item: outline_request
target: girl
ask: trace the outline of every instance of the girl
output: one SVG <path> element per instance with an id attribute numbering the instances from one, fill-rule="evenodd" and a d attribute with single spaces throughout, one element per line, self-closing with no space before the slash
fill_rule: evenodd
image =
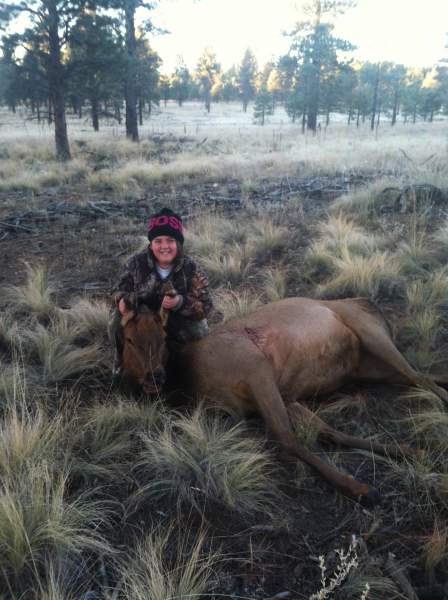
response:
<path id="1" fill-rule="evenodd" d="M 122 316 L 126 314 L 126 294 L 135 293 L 139 302 L 145 304 L 152 310 L 165 309 L 169 314 L 166 327 L 167 342 L 183 343 L 203 338 L 208 332 L 207 315 L 211 312 L 212 305 L 207 277 L 194 260 L 182 253 L 184 240 L 182 219 L 169 208 L 165 208 L 151 216 L 148 225 L 149 246 L 143 251 L 131 257 L 126 263 L 124 272 L 114 290 L 115 307 L 110 327 L 110 335 L 115 347 L 115 356 L 113 374 L 116 379 L 121 373 L 123 343 L 121 321 Z M 170 287 L 170 293 L 165 292 Z"/>

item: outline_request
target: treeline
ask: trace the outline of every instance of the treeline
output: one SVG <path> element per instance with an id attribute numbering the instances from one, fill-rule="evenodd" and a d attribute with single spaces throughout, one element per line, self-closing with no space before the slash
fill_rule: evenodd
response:
<path id="1" fill-rule="evenodd" d="M 19 106 L 26 106 L 32 118 L 54 122 L 57 154 L 62 160 L 71 157 L 65 119 L 66 109 L 83 118 L 88 112 L 94 129 L 98 131 L 101 117 L 125 121 L 127 135 L 137 142 L 139 125 L 155 104 L 174 99 L 180 106 L 188 99 L 202 100 L 208 112 L 213 102 L 240 101 L 244 112 L 253 101 L 255 118 L 261 125 L 279 104 L 283 105 L 292 121 L 314 132 L 323 124 L 328 126 L 332 112 L 346 114 L 348 124 L 368 123 L 372 129 L 387 117 L 394 126 L 399 116 L 406 122 L 415 122 L 419 119 L 431 121 L 437 113 L 448 114 L 448 67 L 440 65 L 431 69 L 415 69 L 392 63 L 354 63 L 351 58 L 354 48 L 349 42 L 334 36 L 332 18 L 352 4 L 351 0 L 311 0 L 307 20 L 297 24 L 290 34 L 290 52 L 260 68 L 252 51 L 248 49 L 238 65 L 224 72 L 214 51 L 206 49 L 199 58 L 195 69 L 189 70 L 180 55 L 173 74 L 160 75 L 162 61 L 150 44 L 150 36 L 155 31 L 150 19 L 141 29 L 136 29 L 135 16 L 138 9 L 152 10 L 153 4 L 138 0 L 28 0 L 21 3 L 0 1 L 0 21 L 7 22 L 27 13 L 30 26 L 21 34 L 3 35 L 0 65 L 0 101 L 14 111 Z"/>

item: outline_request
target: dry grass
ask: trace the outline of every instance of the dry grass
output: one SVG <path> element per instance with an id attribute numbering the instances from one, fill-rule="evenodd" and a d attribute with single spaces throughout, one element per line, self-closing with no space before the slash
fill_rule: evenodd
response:
<path id="1" fill-rule="evenodd" d="M 430 274 L 428 278 L 414 280 L 409 282 L 406 287 L 407 308 L 409 313 L 413 317 L 426 309 L 445 309 L 448 305 L 448 272 L 446 267 L 443 267 Z"/>
<path id="2" fill-rule="evenodd" d="M 6 165 L 3 162 L 0 174 L 0 192 L 14 191 L 18 191 L 35 193 L 40 192 L 43 188 L 72 185 L 82 183 L 86 178 L 89 172 L 89 166 L 81 159 L 74 159 L 68 164 L 63 166 L 60 162 L 54 161 L 45 162 L 33 161 L 28 161 L 24 163 L 9 161 Z"/>
<path id="3" fill-rule="evenodd" d="M 23 334 L 23 338 L 27 346 L 27 351 L 36 357 L 42 369 L 42 382 L 47 385 L 68 380 L 81 375 L 85 379 L 89 376 L 102 373 L 109 367 L 103 346 L 97 343 L 90 344 L 83 347 L 78 347 L 74 344 L 78 331 L 70 329 L 64 317 L 60 317 L 47 327 L 37 323 L 34 329 Z"/>
<path id="4" fill-rule="evenodd" d="M 172 545 L 173 529 L 169 529 L 164 532 L 155 530 L 148 533 L 135 549 L 134 555 L 122 569 L 125 596 L 130 600 L 157 600 L 198 598 L 205 594 L 219 558 L 216 554 L 206 553 L 205 546 L 207 537 L 205 532 L 200 531 L 193 545 L 187 545 L 186 541 L 181 539 L 177 541 L 174 560 L 172 556 Z"/>
<path id="5" fill-rule="evenodd" d="M 320 297 L 331 298 L 350 296 L 364 296 L 374 299 L 381 295 L 386 297 L 398 293 L 400 285 L 399 265 L 386 251 L 366 257 L 354 255 L 347 251 L 343 251 L 341 258 L 334 260 L 335 275 L 318 286 L 317 291 Z"/>
<path id="6" fill-rule="evenodd" d="M 117 139 L 117 126 L 104 123 L 100 134 L 77 130 L 84 125 L 77 119 L 69 119 L 69 135 L 80 141 L 79 145 L 72 143 L 72 149 L 76 159 L 85 157 L 85 152 L 95 163 L 95 156 L 105 157 L 105 162 L 111 158 L 110 146 L 114 148 L 113 157 L 116 161 L 115 168 L 124 182 L 142 177 L 146 186 L 148 171 L 150 180 L 196 176 L 207 177 L 239 177 L 251 180 L 272 176 L 294 176 L 300 164 L 300 175 L 343 172 L 358 169 L 394 172 L 411 171 L 418 174 L 429 171 L 433 177 L 443 177 L 443 170 L 437 169 L 437 160 L 423 163 L 432 154 L 442 157 L 445 150 L 446 123 L 414 125 L 411 129 L 400 124 L 393 128 L 383 126 L 373 135 L 368 127 L 348 128 L 336 118 L 322 136 L 298 136 L 297 125 L 289 123 L 281 107 L 277 108 L 276 113 L 263 129 L 253 124 L 251 114 L 242 112 L 239 104 L 216 104 L 210 114 L 205 115 L 201 103 L 186 103 L 180 110 L 173 102 L 157 113 L 140 130 L 142 142 L 141 147 L 132 146 L 121 135 Z M 15 117 L 8 114 L 6 119 L 10 125 L 3 128 L 4 143 L 0 147 L 2 157 L 23 162 L 36 155 L 40 161 L 53 158 L 52 129 L 28 123 L 21 140 L 16 133 L 24 125 L 19 112 Z M 166 165 L 156 163 L 159 158 L 150 141 L 154 133 L 181 136 L 187 134 L 192 140 Z M 112 170 L 103 169 L 105 183 L 115 178 Z M 126 163 L 133 163 L 132 169 L 128 170 Z M 412 162 L 399 150 L 403 149 Z"/>
<path id="7" fill-rule="evenodd" d="M 400 399 L 406 404 L 406 406 L 410 405 L 411 408 L 419 411 L 422 410 L 436 410 L 439 412 L 443 412 L 445 405 L 444 401 L 432 391 L 417 387 L 415 388 L 409 388 L 409 390 L 400 395 Z"/>
<path id="8" fill-rule="evenodd" d="M 91 301 L 85 298 L 75 301 L 72 306 L 65 314 L 68 323 L 68 327 L 73 329 L 77 337 L 93 342 L 93 341 L 107 338 L 107 334 L 111 307 L 110 302 L 100 301 Z"/>
<path id="9" fill-rule="evenodd" d="M 314 279 L 336 274 L 341 270 L 347 273 L 350 269 L 349 263 L 353 263 L 353 270 L 359 270 L 359 266 L 375 256 L 381 256 L 380 249 L 383 243 L 379 237 L 369 233 L 349 218 L 339 213 L 318 225 L 318 238 L 311 246 L 306 255 L 306 265 L 309 278 Z M 360 269 L 365 271 L 366 267 Z"/>
<path id="10" fill-rule="evenodd" d="M 202 258 L 201 262 L 208 275 L 211 284 L 216 286 L 221 285 L 237 285 L 243 282 L 247 277 L 252 266 L 252 261 L 245 248 L 247 247 L 236 245 L 226 249 L 225 252 L 219 252 Z"/>
<path id="11" fill-rule="evenodd" d="M 229 425 L 218 415 L 205 411 L 203 406 L 199 406 L 190 416 L 172 418 L 165 422 L 162 431 L 147 431 L 142 437 L 144 446 L 139 463 L 139 474 L 147 480 L 136 494 L 136 502 L 141 503 L 156 498 L 193 507 L 201 514 L 220 507 L 230 510 L 235 514 L 248 517 L 257 513 L 272 514 L 280 496 L 274 479 L 272 459 L 260 440 L 244 436 L 244 424 Z"/>
<path id="12" fill-rule="evenodd" d="M 23 313 L 46 317 L 52 316 L 57 311 L 53 299 L 57 288 L 51 282 L 47 270 L 41 266 L 33 266 L 26 263 L 26 272 L 27 276 L 25 284 L 18 286 L 10 286 L 3 288 L 3 295 L 2 305 L 7 304 L 14 313 Z"/>
<path id="13" fill-rule="evenodd" d="M 60 445 L 64 436 L 61 416 L 56 416 L 50 421 L 41 408 L 37 408 L 33 413 L 23 404 L 19 411 L 17 404 L 12 403 L 7 407 L 0 426 L 0 477 L 4 483 L 10 484 L 26 470 L 43 463 L 53 470 L 64 461 L 60 453 Z"/>
<path id="14" fill-rule="evenodd" d="M 130 478 L 130 474 L 137 449 L 137 439 L 139 432 L 153 429 L 165 415 L 162 405 L 155 402 L 147 406 L 143 406 L 117 394 L 106 404 L 94 406 L 78 417 L 78 426 L 71 442 L 71 469 L 74 474 L 83 478 L 86 483 L 93 479 L 124 484 Z"/>
<path id="15" fill-rule="evenodd" d="M 2 566 L 1 577 L 5 590 L 5 585 L 11 589 L 18 589 L 21 577 L 23 585 L 27 586 L 27 577 L 37 575 L 48 553 L 56 554 L 77 555 L 86 550 L 112 552 L 112 550 L 96 531 L 94 527 L 105 520 L 107 513 L 103 507 L 90 500 L 79 498 L 72 500 L 67 499 L 67 472 L 54 477 L 44 465 L 34 465 L 11 483 L 3 483 L 0 492 L 0 555 Z"/>
<path id="16" fill-rule="evenodd" d="M 266 297 L 269 302 L 280 300 L 286 297 L 288 291 L 287 287 L 288 271 L 285 267 L 279 265 L 264 269 L 263 276 L 264 281 L 263 286 L 263 290 Z"/>
<path id="17" fill-rule="evenodd" d="M 215 307 L 222 316 L 223 323 L 231 319 L 243 317 L 251 312 L 261 305 L 260 297 L 247 290 L 240 292 L 226 289 L 222 289 L 215 293 L 214 298 Z"/>
<path id="18" fill-rule="evenodd" d="M 269 258 L 271 255 L 276 254 L 283 250 L 287 244 L 289 235 L 288 231 L 285 227 L 275 224 L 270 218 L 262 218 L 254 221 L 251 225 L 247 243 L 248 251 L 254 258 L 263 259 Z"/>
<path id="19" fill-rule="evenodd" d="M 408 317 L 401 333 L 402 339 L 412 346 L 407 351 L 408 356 L 417 367 L 425 370 L 429 369 L 438 362 L 443 360 L 444 351 L 440 343 L 445 331 L 445 309 L 448 304 L 448 281 L 446 269 L 442 267 L 424 279 L 417 279 L 407 284 L 406 292 Z"/>
<path id="20" fill-rule="evenodd" d="M 380 178 L 367 185 L 342 196 L 333 202 L 330 207 L 331 214 L 344 213 L 368 223 L 372 221 L 372 213 L 384 206 L 389 207 L 394 206 L 394 201 L 397 196 L 401 181 L 396 178 Z M 390 192 L 383 192 L 389 188 Z"/>
<path id="21" fill-rule="evenodd" d="M 432 533 L 426 539 L 424 543 L 423 551 L 426 572 L 432 572 L 434 569 L 448 558 L 448 528 L 436 519 Z"/>

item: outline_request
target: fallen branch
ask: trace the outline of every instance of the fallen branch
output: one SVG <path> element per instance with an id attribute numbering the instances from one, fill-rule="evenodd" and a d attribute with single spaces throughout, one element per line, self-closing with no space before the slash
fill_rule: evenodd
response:
<path id="1" fill-rule="evenodd" d="M 19 229 L 30 232 L 34 232 L 33 231 L 31 228 L 21 225 L 14 223 L 10 223 L 2 221 L 0 221 L 0 226 L 2 226 L 11 229 Z"/>

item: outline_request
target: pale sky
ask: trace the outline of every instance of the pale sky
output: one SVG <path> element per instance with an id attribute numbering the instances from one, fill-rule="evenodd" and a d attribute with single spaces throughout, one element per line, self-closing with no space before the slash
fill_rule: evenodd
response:
<path id="1" fill-rule="evenodd" d="M 289 40 L 281 34 L 291 29 L 296 21 L 301 19 L 300 8 L 305 3 L 301 0 L 160 0 L 159 7 L 150 12 L 154 23 L 159 27 L 168 29 L 172 34 L 153 37 L 152 44 L 164 61 L 163 72 L 172 72 L 178 54 L 182 55 L 189 68 L 194 68 L 200 55 L 205 47 L 212 47 L 224 69 L 240 62 L 246 48 L 251 47 L 261 66 L 272 57 L 276 58 L 289 50 Z M 335 33 L 358 46 L 355 57 L 363 60 L 380 61 L 387 60 L 411 66 L 431 66 L 443 57 L 448 57 L 448 49 L 444 48 L 448 41 L 448 0 L 358 0 L 358 6 L 337 19 Z"/>

